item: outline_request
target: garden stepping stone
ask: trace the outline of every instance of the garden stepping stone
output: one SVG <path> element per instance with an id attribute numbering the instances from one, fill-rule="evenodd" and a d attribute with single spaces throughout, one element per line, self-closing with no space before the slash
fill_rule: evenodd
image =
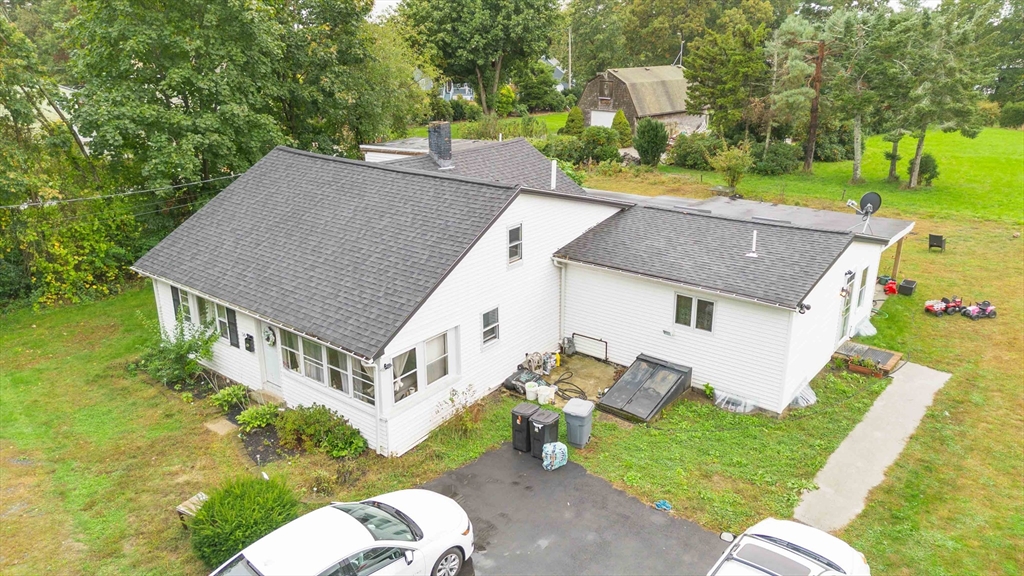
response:
<path id="1" fill-rule="evenodd" d="M 221 436 L 222 436 L 235 432 L 238 428 L 238 426 L 229 421 L 226 417 L 220 417 L 216 419 L 205 423 L 204 426 L 211 431 Z"/>

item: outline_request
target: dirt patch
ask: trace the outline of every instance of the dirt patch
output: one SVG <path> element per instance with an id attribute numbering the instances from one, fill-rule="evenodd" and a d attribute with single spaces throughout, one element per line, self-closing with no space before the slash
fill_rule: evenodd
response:
<path id="1" fill-rule="evenodd" d="M 280 447 L 278 434 L 276 428 L 271 425 L 263 428 L 258 428 L 250 432 L 239 434 L 246 452 L 252 461 L 260 465 L 279 460 L 297 457 L 301 451 Z"/>
<path id="2" fill-rule="evenodd" d="M 554 383 L 571 372 L 568 381 L 582 389 L 587 399 L 596 403 L 605 390 L 614 383 L 617 366 L 611 363 L 603 362 L 581 354 L 565 357 L 561 366 L 555 368 L 545 379 L 550 383 Z M 563 408 L 568 400 L 557 395 L 554 402 L 557 407 Z M 569 387 L 563 386 L 567 390 Z"/>

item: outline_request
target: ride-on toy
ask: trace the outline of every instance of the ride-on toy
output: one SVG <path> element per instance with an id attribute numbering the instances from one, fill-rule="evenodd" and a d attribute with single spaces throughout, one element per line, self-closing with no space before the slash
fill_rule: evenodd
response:
<path id="1" fill-rule="evenodd" d="M 939 300 L 929 300 L 925 302 L 925 311 L 939 317 L 945 315 L 952 315 L 961 311 L 963 307 L 962 298 L 955 295 L 950 298 L 943 298 Z"/>
<path id="2" fill-rule="evenodd" d="M 981 318 L 996 318 L 996 308 L 988 301 L 983 301 L 981 302 L 977 302 L 973 305 L 964 307 L 962 311 L 962 315 L 968 317 L 973 320 L 977 320 Z"/>

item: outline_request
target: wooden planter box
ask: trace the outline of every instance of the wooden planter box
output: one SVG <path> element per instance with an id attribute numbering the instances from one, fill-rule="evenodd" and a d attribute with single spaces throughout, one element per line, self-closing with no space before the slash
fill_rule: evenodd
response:
<path id="1" fill-rule="evenodd" d="M 853 372 L 864 375 L 872 376 L 876 378 L 880 378 L 883 377 L 883 373 L 879 370 L 868 367 L 862 366 L 848 362 L 848 369 Z"/>

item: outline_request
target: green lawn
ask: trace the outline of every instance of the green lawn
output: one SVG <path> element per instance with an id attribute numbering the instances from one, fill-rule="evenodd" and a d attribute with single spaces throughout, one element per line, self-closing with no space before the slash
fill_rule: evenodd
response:
<path id="1" fill-rule="evenodd" d="M 828 200 L 840 206 L 845 198 L 858 199 L 866 191 L 877 191 L 883 195 L 882 215 L 911 215 L 918 218 L 957 219 L 968 217 L 1019 223 L 1024 222 L 1024 131 L 987 128 L 976 139 L 967 139 L 957 133 L 929 132 L 925 141 L 925 151 L 934 155 L 938 163 L 940 175 L 931 186 L 912 190 L 901 189 L 899 184 L 886 182 L 888 162 L 883 155 L 891 146 L 877 135 L 868 139 L 862 170 L 866 183 L 854 187 L 848 183 L 852 173 L 852 162 L 815 163 L 813 174 L 796 173 L 781 177 L 746 176 L 737 190 L 744 195 L 792 204 L 808 198 Z M 724 183 L 718 175 L 665 166 L 660 169 L 665 173 L 686 175 L 714 184 Z M 899 164 L 899 175 L 906 182 L 906 165 L 913 153 L 914 140 L 907 138 L 901 144 L 903 159 Z"/>
<path id="2" fill-rule="evenodd" d="M 565 123 L 568 112 L 555 112 L 535 115 L 544 121 L 548 128 L 549 134 L 555 134 Z M 427 137 L 427 126 L 420 126 L 410 129 L 408 136 L 413 137 Z M 460 138 L 461 126 L 466 122 L 452 122 L 452 138 Z"/>

